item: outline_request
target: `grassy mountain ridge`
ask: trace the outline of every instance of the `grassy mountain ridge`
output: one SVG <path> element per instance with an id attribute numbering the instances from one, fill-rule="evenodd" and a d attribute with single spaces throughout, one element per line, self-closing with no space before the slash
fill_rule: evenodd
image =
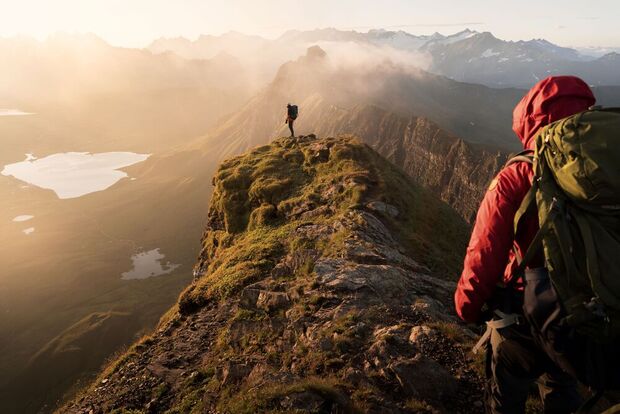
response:
<path id="1" fill-rule="evenodd" d="M 449 311 L 453 282 L 449 281 L 460 262 L 467 235 L 467 225 L 451 209 L 428 192 L 412 183 L 402 172 L 359 141 L 350 137 L 319 139 L 308 137 L 280 139 L 222 163 L 214 178 L 215 188 L 193 282 L 181 295 L 178 304 L 163 317 L 156 332 L 132 346 L 128 352 L 105 369 L 91 386 L 59 412 L 236 412 L 342 412 L 383 411 L 416 412 L 424 410 L 475 412 L 473 401 L 480 397 L 480 380 L 463 350 L 472 335 L 455 324 Z"/>

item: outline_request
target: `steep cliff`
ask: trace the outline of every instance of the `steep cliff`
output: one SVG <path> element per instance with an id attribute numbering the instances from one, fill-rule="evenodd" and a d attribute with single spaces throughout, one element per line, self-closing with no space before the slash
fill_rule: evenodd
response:
<path id="1" fill-rule="evenodd" d="M 454 272 L 459 267 L 467 236 L 467 224 L 447 205 L 409 179 L 404 173 L 353 137 L 320 139 L 309 136 L 279 140 L 223 163 L 213 179 L 214 191 L 193 283 L 180 295 L 178 304 L 165 315 L 154 333 L 144 338 L 106 368 L 92 386 L 59 411 L 75 413 L 126 412 L 175 412 L 249 413 L 262 412 L 480 412 L 481 387 L 479 377 L 466 353 L 473 336 L 450 316 Z"/>
<path id="2" fill-rule="evenodd" d="M 505 162 L 507 153 L 503 151 L 467 142 L 445 131 L 432 121 L 424 117 L 412 116 L 404 117 L 372 105 L 361 105 L 348 110 L 328 105 L 317 105 L 312 108 L 319 108 L 316 114 L 310 109 L 309 118 L 321 119 L 315 132 L 322 136 L 333 136 L 345 131 L 360 138 L 383 156 L 399 167 L 416 183 L 436 194 L 455 209 L 466 221 L 473 222 L 480 202 L 489 183 L 494 175 Z"/>

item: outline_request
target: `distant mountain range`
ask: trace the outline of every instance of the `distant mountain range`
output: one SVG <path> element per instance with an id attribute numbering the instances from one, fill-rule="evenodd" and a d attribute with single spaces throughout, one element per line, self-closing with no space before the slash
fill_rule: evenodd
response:
<path id="1" fill-rule="evenodd" d="M 419 36 L 402 31 L 372 30 L 366 33 L 333 29 L 320 29 L 309 31 L 289 31 L 274 40 L 232 32 L 219 36 L 202 36 L 194 41 L 182 38 L 156 40 L 148 48 L 154 52 L 172 51 L 186 58 L 210 58 L 224 51 L 247 62 L 250 54 L 253 64 L 263 68 L 270 67 L 288 60 L 299 54 L 302 49 L 313 44 L 353 44 L 381 48 L 388 51 L 410 53 L 410 64 L 459 81 L 483 84 L 494 87 L 514 87 L 527 88 L 537 81 L 550 75 L 561 74 L 572 74 L 580 76 L 593 85 L 620 85 L 620 50 L 599 48 L 583 49 L 579 50 L 556 45 L 543 39 L 536 39 L 525 41 L 505 41 L 497 38 L 490 33 L 467 30 L 448 36 L 438 34 Z"/>

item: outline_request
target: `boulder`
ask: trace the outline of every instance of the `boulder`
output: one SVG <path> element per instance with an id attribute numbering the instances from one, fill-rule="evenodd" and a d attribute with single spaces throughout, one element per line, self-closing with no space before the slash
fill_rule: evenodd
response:
<path id="1" fill-rule="evenodd" d="M 253 366 L 249 364 L 245 363 L 236 362 L 228 361 L 223 366 L 218 369 L 217 373 L 217 377 L 220 382 L 223 386 L 237 383 L 244 379 L 252 372 Z"/>
<path id="2" fill-rule="evenodd" d="M 440 401 L 449 395 L 451 395 L 457 391 L 457 383 L 455 379 L 448 371 L 435 361 L 425 356 L 419 354 L 412 359 L 398 360 L 392 363 L 389 368 L 394 374 L 403 390 L 408 396 L 422 399 Z"/>
<path id="3" fill-rule="evenodd" d="M 256 307 L 264 310 L 268 312 L 272 312 L 278 310 L 286 308 L 290 305 L 290 300 L 287 294 L 283 292 L 260 291 L 256 303 Z"/>
<path id="4" fill-rule="evenodd" d="M 394 206 L 380 201 L 373 201 L 366 204 L 366 207 L 371 210 L 393 218 L 396 218 L 400 214 L 398 209 Z"/>

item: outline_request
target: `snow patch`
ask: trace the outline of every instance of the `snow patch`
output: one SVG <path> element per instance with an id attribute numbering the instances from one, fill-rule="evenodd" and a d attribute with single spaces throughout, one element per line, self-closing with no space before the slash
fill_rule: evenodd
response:
<path id="1" fill-rule="evenodd" d="M 486 49 L 481 55 L 482 58 L 487 58 L 500 55 L 502 53 L 493 51 L 493 49 Z"/>

